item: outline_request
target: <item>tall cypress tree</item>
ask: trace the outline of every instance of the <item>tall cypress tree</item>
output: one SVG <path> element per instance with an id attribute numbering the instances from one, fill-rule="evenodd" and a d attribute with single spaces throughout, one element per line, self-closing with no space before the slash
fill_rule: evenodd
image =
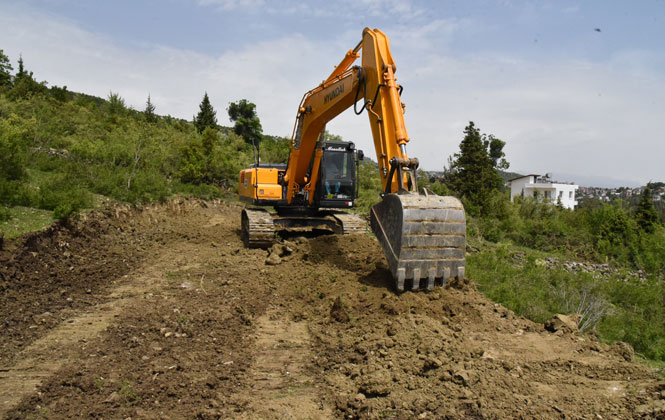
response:
<path id="1" fill-rule="evenodd" d="M 7 86 L 11 85 L 11 72 L 13 69 L 8 57 L 3 53 L 5 52 L 0 48 L 0 86 Z"/>
<path id="2" fill-rule="evenodd" d="M 213 129 L 217 129 L 217 125 L 216 112 L 213 108 L 208 97 L 207 92 L 205 92 L 203 99 L 200 105 L 200 110 L 195 119 L 194 123 L 199 133 L 203 133 L 204 129 L 208 127 Z"/>
<path id="3" fill-rule="evenodd" d="M 151 100 L 150 94 L 149 94 L 147 99 L 146 106 L 144 112 L 144 116 L 145 114 L 146 121 L 151 123 L 156 121 L 157 119 L 155 113 L 155 107 Z"/>
<path id="4" fill-rule="evenodd" d="M 648 183 L 642 193 L 639 200 L 635 217 L 639 227 L 647 233 L 653 233 L 657 224 L 659 223 L 658 218 L 658 214 L 654 206 L 652 196 L 651 183 Z"/>
<path id="5" fill-rule="evenodd" d="M 470 213 L 483 213 L 493 191 L 499 190 L 502 186 L 502 180 L 496 168 L 507 168 L 509 165 L 502 150 L 505 143 L 491 135 L 482 135 L 471 121 L 464 131 L 465 136 L 460 145 L 460 152 L 453 155 L 445 174 L 445 181 L 460 197 L 464 199 Z"/>
<path id="6" fill-rule="evenodd" d="M 24 68 L 24 62 L 23 64 L 22 53 L 19 57 L 18 62 L 18 70 L 16 75 L 16 79 L 18 80 L 21 79 L 27 75 L 27 74 Z"/>

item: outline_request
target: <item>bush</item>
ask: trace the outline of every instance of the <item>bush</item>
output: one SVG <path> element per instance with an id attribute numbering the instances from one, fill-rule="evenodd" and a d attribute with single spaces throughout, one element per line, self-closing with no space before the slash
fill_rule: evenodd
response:
<path id="1" fill-rule="evenodd" d="M 0 204 L 0 222 L 2 222 L 7 221 L 11 219 L 11 214 L 10 209 Z"/>
<path id="2" fill-rule="evenodd" d="M 27 133 L 19 117 L 12 114 L 9 118 L 0 120 L 0 181 L 17 181 L 25 178 L 25 168 L 26 160 L 25 155 L 26 147 L 24 139 Z"/>
<path id="3" fill-rule="evenodd" d="M 178 172 L 181 182 L 196 184 L 208 183 L 230 187 L 235 187 L 239 172 L 250 164 L 252 160 L 250 147 L 239 136 L 231 133 L 221 137 L 216 129 L 206 128 L 200 137 L 193 137 L 181 150 L 181 159 L 180 168 Z"/>
<path id="4" fill-rule="evenodd" d="M 66 219 L 76 215 L 83 209 L 91 206 L 92 200 L 89 192 L 84 188 L 69 174 L 59 174 L 50 179 L 40 186 L 38 201 L 38 207 L 47 210 L 53 210 L 53 217 L 56 219 Z"/>
<path id="5" fill-rule="evenodd" d="M 493 250 L 469 255 L 467 259 L 468 273 L 478 284 L 481 291 L 491 299 L 504 305 L 519 314 L 539 323 L 543 322 L 555 314 L 576 312 L 584 314 L 580 326 L 590 329 L 596 328 L 601 338 L 606 341 L 624 341 L 630 343 L 636 351 L 651 359 L 665 360 L 665 283 L 653 276 L 645 280 L 634 277 L 626 277 L 621 273 L 600 277 L 591 273 L 573 272 L 547 266 L 541 262 L 546 255 L 526 249 L 517 250 L 504 242 L 495 246 Z"/>
<path id="6" fill-rule="evenodd" d="M 287 163 L 290 152 L 290 139 L 285 137 L 274 137 L 264 136 L 264 138 L 260 144 L 260 157 L 262 163 Z"/>

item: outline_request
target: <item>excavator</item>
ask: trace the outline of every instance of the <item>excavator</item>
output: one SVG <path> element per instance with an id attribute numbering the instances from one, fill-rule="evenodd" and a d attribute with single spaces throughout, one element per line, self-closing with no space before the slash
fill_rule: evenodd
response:
<path id="1" fill-rule="evenodd" d="M 368 114 L 383 190 L 380 201 L 371 208 L 370 225 L 383 250 L 397 291 L 430 289 L 437 285 L 445 284 L 453 278 L 463 279 L 465 270 L 466 222 L 463 204 L 455 197 L 435 195 L 425 189 L 418 191 L 417 178 L 418 159 L 407 157 L 406 146 L 409 140 L 404 120 L 405 105 L 401 101 L 402 86 L 398 85 L 395 76 L 396 69 L 387 36 L 378 29 L 365 28 L 360 42 L 348 52 L 330 75 L 318 86 L 305 93 L 299 106 L 292 136 L 288 164 L 256 163 L 240 172 L 238 189 L 240 198 L 258 207 L 243 209 L 241 219 L 243 239 L 247 247 L 271 247 L 277 230 L 324 228 L 343 234 L 365 232 L 366 221 L 341 209 L 352 208 L 358 195 L 358 162 L 363 159 L 363 153 L 351 142 L 328 140 L 324 134 L 327 123 L 352 106 L 358 116 L 365 110 Z M 360 57 L 361 65 L 352 65 Z M 264 207 L 273 207 L 275 211 L 271 212 Z"/>

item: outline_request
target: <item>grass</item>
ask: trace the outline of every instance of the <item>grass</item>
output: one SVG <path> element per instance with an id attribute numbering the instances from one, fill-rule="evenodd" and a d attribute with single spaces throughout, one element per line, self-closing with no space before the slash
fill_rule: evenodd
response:
<path id="1" fill-rule="evenodd" d="M 122 382 L 120 390 L 118 392 L 124 399 L 126 404 L 132 405 L 140 400 L 140 396 L 135 392 L 133 385 L 130 381 L 125 379 Z"/>
<path id="2" fill-rule="evenodd" d="M 665 361 L 665 283 L 657 278 L 640 279 L 625 276 L 620 271 L 606 276 L 582 272 L 570 272 L 562 268 L 549 267 L 541 263 L 544 257 L 554 256 L 563 262 L 565 258 L 505 243 L 493 244 L 484 243 L 479 252 L 467 256 L 468 275 L 477 283 L 480 290 L 490 299 L 535 322 L 542 323 L 557 313 L 566 314 L 576 312 L 584 314 L 581 325 L 588 319 L 588 329 L 595 329 L 601 339 L 606 342 L 624 341 L 632 345 L 637 353 L 653 360 Z"/>
<path id="3" fill-rule="evenodd" d="M 52 211 L 17 206 L 8 209 L 10 217 L 8 221 L 0 222 L 0 232 L 8 239 L 17 237 L 23 234 L 40 230 L 51 225 L 53 221 L 52 215 Z"/>

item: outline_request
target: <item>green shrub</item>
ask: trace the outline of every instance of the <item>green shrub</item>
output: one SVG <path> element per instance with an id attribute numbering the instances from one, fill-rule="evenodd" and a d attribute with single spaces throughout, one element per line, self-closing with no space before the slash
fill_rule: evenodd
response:
<path id="1" fill-rule="evenodd" d="M 603 276 L 582 272 L 570 272 L 560 268 L 549 267 L 542 262 L 546 255 L 526 249 L 517 249 L 506 243 L 499 243 L 490 251 L 467 255 L 468 276 L 478 283 L 479 289 L 491 299 L 504 305 L 518 314 L 540 323 L 557 313 L 568 313 L 577 312 L 585 315 L 580 325 L 590 329 L 595 327 L 602 339 L 606 341 L 624 341 L 630 343 L 636 351 L 651 359 L 665 360 L 665 283 L 653 275 L 645 280 L 619 273 Z"/>
<path id="2" fill-rule="evenodd" d="M 40 186 L 38 200 L 38 207 L 47 210 L 53 210 L 53 217 L 56 219 L 65 219 L 77 215 L 83 209 L 91 206 L 92 200 L 89 192 L 78 183 L 71 174 L 61 174 L 56 175 Z"/>
<path id="3" fill-rule="evenodd" d="M 7 221 L 11 219 L 11 213 L 9 209 L 1 204 L 0 205 L 0 222 L 2 222 Z"/>
<path id="4" fill-rule="evenodd" d="M 18 181 L 25 177 L 25 172 L 26 158 L 25 153 L 27 148 L 25 139 L 27 131 L 18 115 L 12 114 L 8 119 L 0 119 L 0 180 L 9 181 Z"/>
<path id="5" fill-rule="evenodd" d="M 261 162 L 266 163 L 287 163 L 290 151 L 290 147 L 291 139 L 284 137 L 276 137 L 264 136 L 264 138 L 260 144 L 260 152 Z"/>

